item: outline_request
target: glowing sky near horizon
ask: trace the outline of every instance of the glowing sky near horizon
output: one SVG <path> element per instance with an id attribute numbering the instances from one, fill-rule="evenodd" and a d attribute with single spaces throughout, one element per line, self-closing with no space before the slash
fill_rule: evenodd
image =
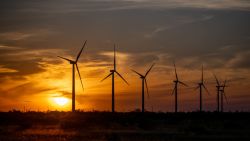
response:
<path id="1" fill-rule="evenodd" d="M 212 111 L 216 109 L 216 97 L 215 82 L 212 73 L 218 74 L 220 81 L 229 80 L 229 86 L 226 90 L 228 104 L 225 103 L 225 109 L 233 111 L 239 110 L 250 111 L 250 70 L 250 27 L 250 2 L 241 0 L 222 0 L 218 1 L 196 0 L 157 0 L 153 1 L 147 0 L 77 0 L 73 2 L 65 0 L 0 0 L 0 7 L 0 102 L 0 111 L 7 111 L 13 109 L 21 109 L 25 106 L 32 110 L 71 110 L 71 64 L 56 57 L 58 55 L 74 59 L 85 40 L 89 40 L 79 61 L 79 66 L 84 85 L 84 92 L 81 88 L 79 79 L 76 73 L 76 108 L 84 110 L 111 110 L 111 81 L 110 77 L 101 84 L 100 80 L 106 76 L 112 67 L 112 51 L 114 43 L 118 45 L 117 63 L 117 69 L 126 79 L 130 85 L 126 85 L 120 78 L 116 77 L 116 110 L 121 111 L 131 111 L 141 107 L 141 79 L 130 70 L 135 69 L 143 74 L 153 63 L 157 63 L 148 77 L 149 92 L 150 96 L 145 102 L 146 109 L 157 111 L 174 111 L 174 98 L 171 94 L 173 87 L 174 72 L 173 67 L 173 61 L 175 60 L 180 79 L 188 84 L 190 88 L 180 87 L 179 106 L 181 111 L 193 111 L 198 109 L 198 91 L 194 90 L 200 79 L 200 73 L 201 65 L 204 65 L 205 82 L 211 95 L 204 94 L 204 109 Z M 56 104 L 54 98 L 66 98 L 70 100 L 64 105 Z"/>

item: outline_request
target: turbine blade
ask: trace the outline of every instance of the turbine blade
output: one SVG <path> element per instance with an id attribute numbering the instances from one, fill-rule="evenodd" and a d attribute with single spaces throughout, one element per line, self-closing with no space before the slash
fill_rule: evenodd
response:
<path id="1" fill-rule="evenodd" d="M 200 87 L 198 86 L 193 89 L 196 90 Z"/>
<path id="2" fill-rule="evenodd" d="M 224 82 L 224 86 L 226 86 L 227 80 L 227 78 Z"/>
<path id="3" fill-rule="evenodd" d="M 143 75 L 132 69 L 131 70 L 140 76 L 143 77 Z"/>
<path id="4" fill-rule="evenodd" d="M 148 98 L 149 98 L 149 94 L 147 82 L 146 77 L 144 80 L 146 85 L 147 93 Z"/>
<path id="5" fill-rule="evenodd" d="M 179 81 L 178 80 L 179 83 L 187 87 L 189 86 L 183 82 Z"/>
<path id="6" fill-rule="evenodd" d="M 78 72 L 81 84 L 83 90 L 84 92 L 84 89 L 81 76 L 80 73 L 77 63 L 76 64 L 77 72 Z"/>
<path id="7" fill-rule="evenodd" d="M 175 84 L 173 91 L 172 89 L 172 94 L 170 95 L 174 95 L 176 89 L 176 85 Z"/>
<path id="8" fill-rule="evenodd" d="M 122 79 L 125 83 L 129 85 L 127 81 L 123 78 L 121 74 L 119 74 L 116 70 L 115 72 L 121 79 L 122 77 Z"/>
<path id="9" fill-rule="evenodd" d="M 86 44 L 87 40 L 84 42 L 84 44 L 79 53 L 76 59 L 76 63 L 77 62 L 84 48 Z"/>
<path id="10" fill-rule="evenodd" d="M 145 77 L 146 77 L 151 70 L 155 64 L 155 63 L 151 65 L 150 69 L 146 72 Z"/>
<path id="11" fill-rule="evenodd" d="M 219 80 L 218 79 L 216 75 L 214 74 L 213 74 L 216 80 L 217 85 L 220 86 Z"/>
<path id="12" fill-rule="evenodd" d="M 105 78 L 101 80 L 101 82 L 108 78 L 111 74 L 112 75 L 113 72 L 110 73 L 110 74 L 105 77 Z"/>
<path id="13" fill-rule="evenodd" d="M 59 56 L 56 56 L 67 61 L 72 62 L 72 60 Z"/>
<path id="14" fill-rule="evenodd" d="M 222 92 L 224 93 L 222 93 L 225 98 L 227 104 L 228 104 L 228 100 L 226 95 L 224 91 Z"/>
<path id="15" fill-rule="evenodd" d="M 114 43 L 114 70 L 116 70 L 116 47 Z"/>
<path id="16" fill-rule="evenodd" d="M 206 91 L 209 96 L 210 94 L 208 90 L 204 84 L 202 84 L 203 87 Z"/>
<path id="17" fill-rule="evenodd" d="M 201 81 L 203 85 L 204 79 L 203 68 L 203 64 L 202 66 L 202 72 Z"/>
<path id="18" fill-rule="evenodd" d="M 174 65 L 175 72 L 176 80 L 178 80 L 178 77 L 176 67 L 175 62 L 173 63 Z"/>

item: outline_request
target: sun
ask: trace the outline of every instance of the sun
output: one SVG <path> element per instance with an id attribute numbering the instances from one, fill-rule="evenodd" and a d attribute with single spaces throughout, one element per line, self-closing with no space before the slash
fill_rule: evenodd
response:
<path id="1" fill-rule="evenodd" d="M 63 97 L 56 97 L 55 99 L 54 97 L 54 102 L 59 105 L 62 106 L 63 106 L 68 103 L 69 100 L 67 98 Z"/>

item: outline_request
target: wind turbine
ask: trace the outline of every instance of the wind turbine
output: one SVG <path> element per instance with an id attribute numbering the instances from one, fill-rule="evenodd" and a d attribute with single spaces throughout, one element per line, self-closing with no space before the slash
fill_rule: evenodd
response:
<path id="1" fill-rule="evenodd" d="M 84 44 L 77 56 L 76 60 L 71 60 L 60 56 L 56 56 L 67 61 L 71 64 L 72 64 L 72 112 L 75 112 L 75 67 L 77 68 L 77 72 L 78 72 L 81 83 L 82 89 L 83 87 L 83 85 L 79 69 L 77 63 L 82 52 L 86 44 L 87 40 L 84 42 Z"/>
<path id="2" fill-rule="evenodd" d="M 145 82 L 148 96 L 149 98 L 148 85 L 147 87 L 147 82 L 146 78 L 149 73 L 154 65 L 155 64 L 152 64 L 148 71 L 147 71 L 145 75 L 143 75 L 132 69 L 132 71 L 136 73 L 138 75 L 139 75 L 142 81 L 142 110 L 140 111 L 144 112 L 144 84 Z"/>
<path id="3" fill-rule="evenodd" d="M 114 80 L 115 72 L 127 85 L 128 83 L 122 76 L 118 71 L 117 73 L 116 66 L 116 47 L 114 44 L 114 57 L 113 68 L 114 66 L 113 70 L 110 70 L 110 74 L 105 77 L 105 78 L 101 80 L 101 82 L 108 78 L 108 77 L 112 75 L 112 111 L 114 114 L 115 110 L 115 100 L 114 102 L 115 96 L 114 97 L 115 91 L 115 85 Z"/>
<path id="4" fill-rule="evenodd" d="M 227 80 L 225 80 L 223 85 L 220 87 L 223 89 L 220 89 L 221 103 L 221 111 L 222 113 L 224 109 L 223 105 L 224 107 L 223 98 L 224 96 L 226 101 L 228 104 L 228 102 L 225 92 L 225 87 L 227 87 L 226 84 Z"/>
<path id="5" fill-rule="evenodd" d="M 174 66 L 175 72 L 176 80 L 173 81 L 175 85 L 173 91 L 172 92 L 172 96 L 174 93 L 175 97 L 175 112 L 179 111 L 178 110 L 178 84 L 184 85 L 184 86 L 188 87 L 188 85 L 179 80 L 178 75 L 176 70 L 176 66 L 174 62 Z"/>
<path id="6" fill-rule="evenodd" d="M 217 92 L 217 110 L 219 113 L 220 109 L 220 98 L 221 88 L 222 86 L 219 81 L 216 75 L 214 74 L 213 74 L 216 80 L 217 86 L 216 84 Z"/>
<path id="7" fill-rule="evenodd" d="M 203 64 L 202 66 L 201 79 L 201 81 L 199 82 L 197 87 L 195 88 L 198 89 L 199 87 L 200 95 L 200 113 L 202 110 L 202 88 L 204 88 L 209 95 L 209 92 L 205 85 L 204 84 L 204 77 L 203 68 Z"/>

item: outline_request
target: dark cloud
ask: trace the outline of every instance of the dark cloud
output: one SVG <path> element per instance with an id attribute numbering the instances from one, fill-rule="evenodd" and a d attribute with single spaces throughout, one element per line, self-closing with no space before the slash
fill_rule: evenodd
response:
<path id="1" fill-rule="evenodd" d="M 107 71 L 103 69 L 94 69 L 96 70 L 91 70 L 85 74 L 87 77 L 88 78 L 96 78 L 98 75 L 103 74 Z"/>
<path id="2" fill-rule="evenodd" d="M 16 99 L 17 98 L 30 96 L 40 94 L 38 93 L 49 91 L 55 89 L 53 88 L 48 88 L 42 87 L 37 85 L 37 83 L 32 82 L 28 82 L 26 83 L 20 84 L 11 88 L 10 88 L 6 90 L 0 89 L 0 93 L 1 93 L 0 97 L 8 98 L 12 98 Z"/>
<path id="3" fill-rule="evenodd" d="M 243 68 L 248 68 L 249 70 L 250 66 L 250 59 L 249 61 L 250 55 L 250 51 L 245 51 L 247 52 L 243 52 L 235 54 L 235 56 L 234 56 L 228 61 L 227 66 L 228 67 L 234 68 L 238 68 L 242 69 Z"/>
<path id="4" fill-rule="evenodd" d="M 54 95 L 53 97 L 57 97 L 64 96 L 69 98 L 72 97 L 72 93 L 71 92 L 63 91 L 57 91 L 61 94 Z"/>
<path id="5" fill-rule="evenodd" d="M 57 55 L 75 56 L 84 40 L 88 39 L 85 57 L 81 60 L 86 63 L 92 61 L 86 67 L 109 66 L 112 62 L 112 58 L 98 54 L 103 51 L 112 51 L 112 43 L 119 43 L 118 51 L 132 55 L 129 59 L 131 67 L 141 66 L 157 61 L 161 61 L 161 65 L 171 65 L 172 60 L 179 61 L 182 68 L 192 68 L 199 67 L 201 63 L 205 64 L 211 68 L 223 67 L 248 68 L 248 63 L 246 57 L 239 57 L 238 53 L 248 50 L 249 39 L 250 33 L 248 29 L 250 22 L 250 15 L 248 10 L 249 2 L 232 0 L 228 1 L 217 2 L 197 1 L 191 1 L 179 3 L 172 1 L 165 2 L 161 1 L 154 2 L 148 1 L 114 1 L 110 0 L 106 1 L 100 1 L 78 0 L 74 2 L 70 2 L 62 0 L 44 1 L 31 0 L 23 1 L 9 0 L 11 1 L 1 1 L 1 14 L 2 16 L 0 24 L 0 42 L 2 49 L 0 48 L 1 59 L 0 64 L 11 69 L 19 70 L 16 74 L 23 75 L 43 71 L 38 62 L 45 61 L 41 59 L 45 53 L 39 54 L 35 53 L 36 49 L 39 53 L 43 49 L 61 49 L 66 51 L 60 53 L 56 50 L 50 50 L 46 56 L 52 58 Z M 8 58 L 7 54 L 14 53 L 26 54 L 24 56 L 18 55 L 19 59 L 30 58 L 25 64 L 24 61 L 14 61 Z M 50 59 L 49 62 L 55 64 L 59 62 L 55 59 Z M 33 50 L 33 52 L 25 53 L 22 49 Z M 11 48 L 22 48 L 19 50 L 10 50 Z M 9 50 L 4 50 L 3 47 L 9 47 Z M 159 54 L 164 54 L 167 56 L 162 55 L 159 59 Z"/>
<path id="6" fill-rule="evenodd" d="M 144 53 L 140 54 L 139 53 L 137 54 L 132 54 L 130 59 L 129 61 L 132 67 L 139 67 L 154 63 L 155 61 L 156 63 L 159 59 L 157 55 L 150 54 L 146 55 L 148 54 L 142 54 Z"/>

